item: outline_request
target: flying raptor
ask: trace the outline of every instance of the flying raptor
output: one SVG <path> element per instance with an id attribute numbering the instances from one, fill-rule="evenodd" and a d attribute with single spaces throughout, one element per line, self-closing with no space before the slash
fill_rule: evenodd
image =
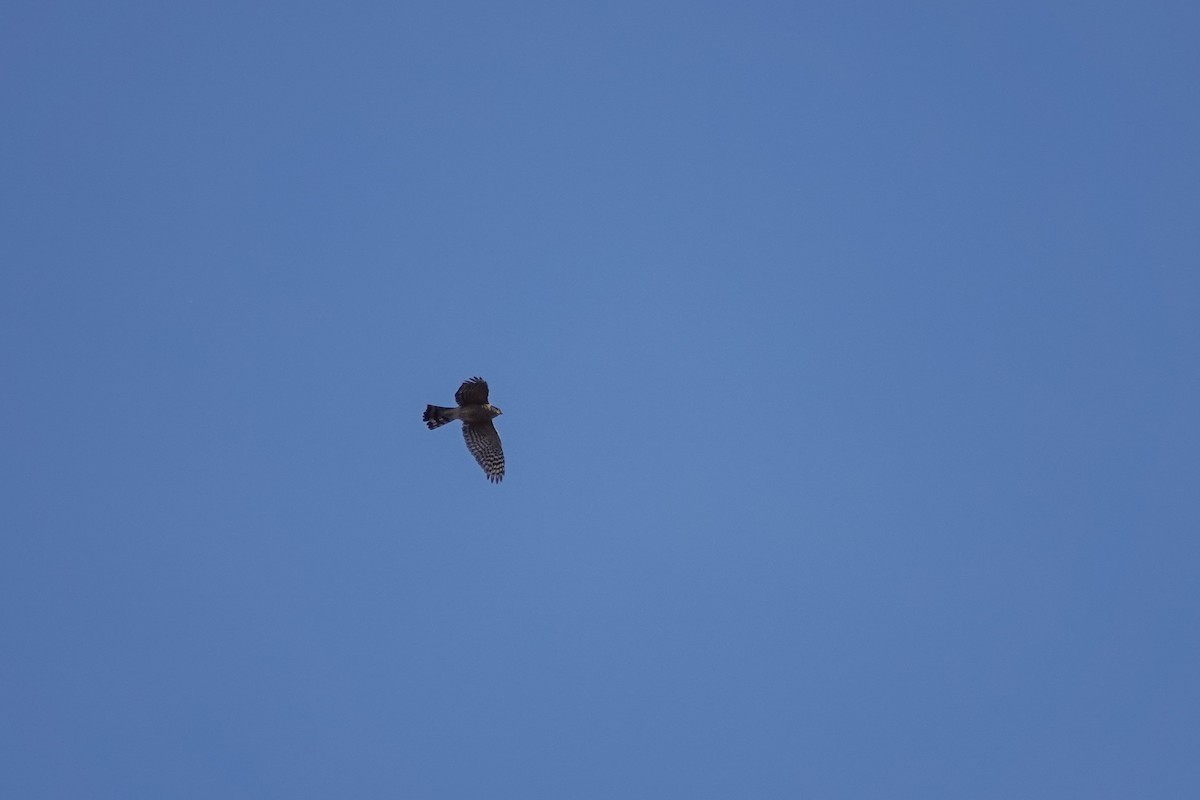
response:
<path id="1" fill-rule="evenodd" d="M 430 431 L 454 420 L 461 420 L 464 439 L 468 448 L 491 482 L 498 483 L 504 478 L 505 460 L 500 437 L 492 420 L 504 412 L 488 402 L 489 386 L 481 377 L 473 377 L 462 383 L 455 395 L 457 407 L 446 407 L 427 405 L 423 418 Z"/>

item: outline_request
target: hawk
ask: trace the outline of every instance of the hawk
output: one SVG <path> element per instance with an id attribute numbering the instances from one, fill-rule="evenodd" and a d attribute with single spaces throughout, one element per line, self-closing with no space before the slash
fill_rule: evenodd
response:
<path id="1" fill-rule="evenodd" d="M 461 420 L 463 435 L 468 448 L 491 482 L 498 483 L 504 478 L 505 462 L 501 440 L 492 420 L 504 412 L 488 402 L 489 387 L 486 381 L 479 377 L 473 377 L 462 383 L 455 395 L 457 406 L 451 408 L 427 405 L 423 418 L 430 431 L 454 420 Z"/>

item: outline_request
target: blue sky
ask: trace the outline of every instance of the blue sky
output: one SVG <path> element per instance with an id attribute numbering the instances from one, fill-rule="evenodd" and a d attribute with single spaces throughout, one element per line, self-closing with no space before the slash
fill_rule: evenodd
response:
<path id="1" fill-rule="evenodd" d="M 3 441 L 0 573 L 0 795 L 18 798 L 1186 798 L 1200 793 L 1198 410 L 1200 155 L 1200 15 L 1190 3 L 8 3 L 0 13 L 0 352 Z M 473 374 L 489 379 L 509 462 L 504 484 L 488 485 L 453 428 L 426 431 L 419 416 Z"/>

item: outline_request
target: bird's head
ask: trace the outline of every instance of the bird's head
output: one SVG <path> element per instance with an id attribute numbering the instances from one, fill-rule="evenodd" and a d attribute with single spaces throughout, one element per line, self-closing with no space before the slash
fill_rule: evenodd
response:
<path id="1" fill-rule="evenodd" d="M 493 417 L 499 416 L 503 413 L 501 409 L 490 404 L 489 403 L 486 407 Z"/>

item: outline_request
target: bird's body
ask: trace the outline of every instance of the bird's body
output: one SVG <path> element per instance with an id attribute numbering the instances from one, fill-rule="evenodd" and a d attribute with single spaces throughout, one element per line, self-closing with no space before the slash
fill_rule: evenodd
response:
<path id="1" fill-rule="evenodd" d="M 487 422 L 494 418 L 499 410 L 493 407 L 481 405 L 476 405 L 461 407 L 444 407 L 428 405 L 424 418 L 430 430 L 452 421 L 460 420 L 468 424 L 477 424 Z"/>
<path id="2" fill-rule="evenodd" d="M 492 421 L 503 412 L 488 402 L 488 384 L 481 378 L 475 377 L 464 382 L 456 393 L 457 408 L 428 405 L 422 417 L 430 431 L 454 420 L 463 421 L 463 434 L 468 448 L 491 482 L 498 483 L 504 478 L 505 462 L 501 441 Z"/>

